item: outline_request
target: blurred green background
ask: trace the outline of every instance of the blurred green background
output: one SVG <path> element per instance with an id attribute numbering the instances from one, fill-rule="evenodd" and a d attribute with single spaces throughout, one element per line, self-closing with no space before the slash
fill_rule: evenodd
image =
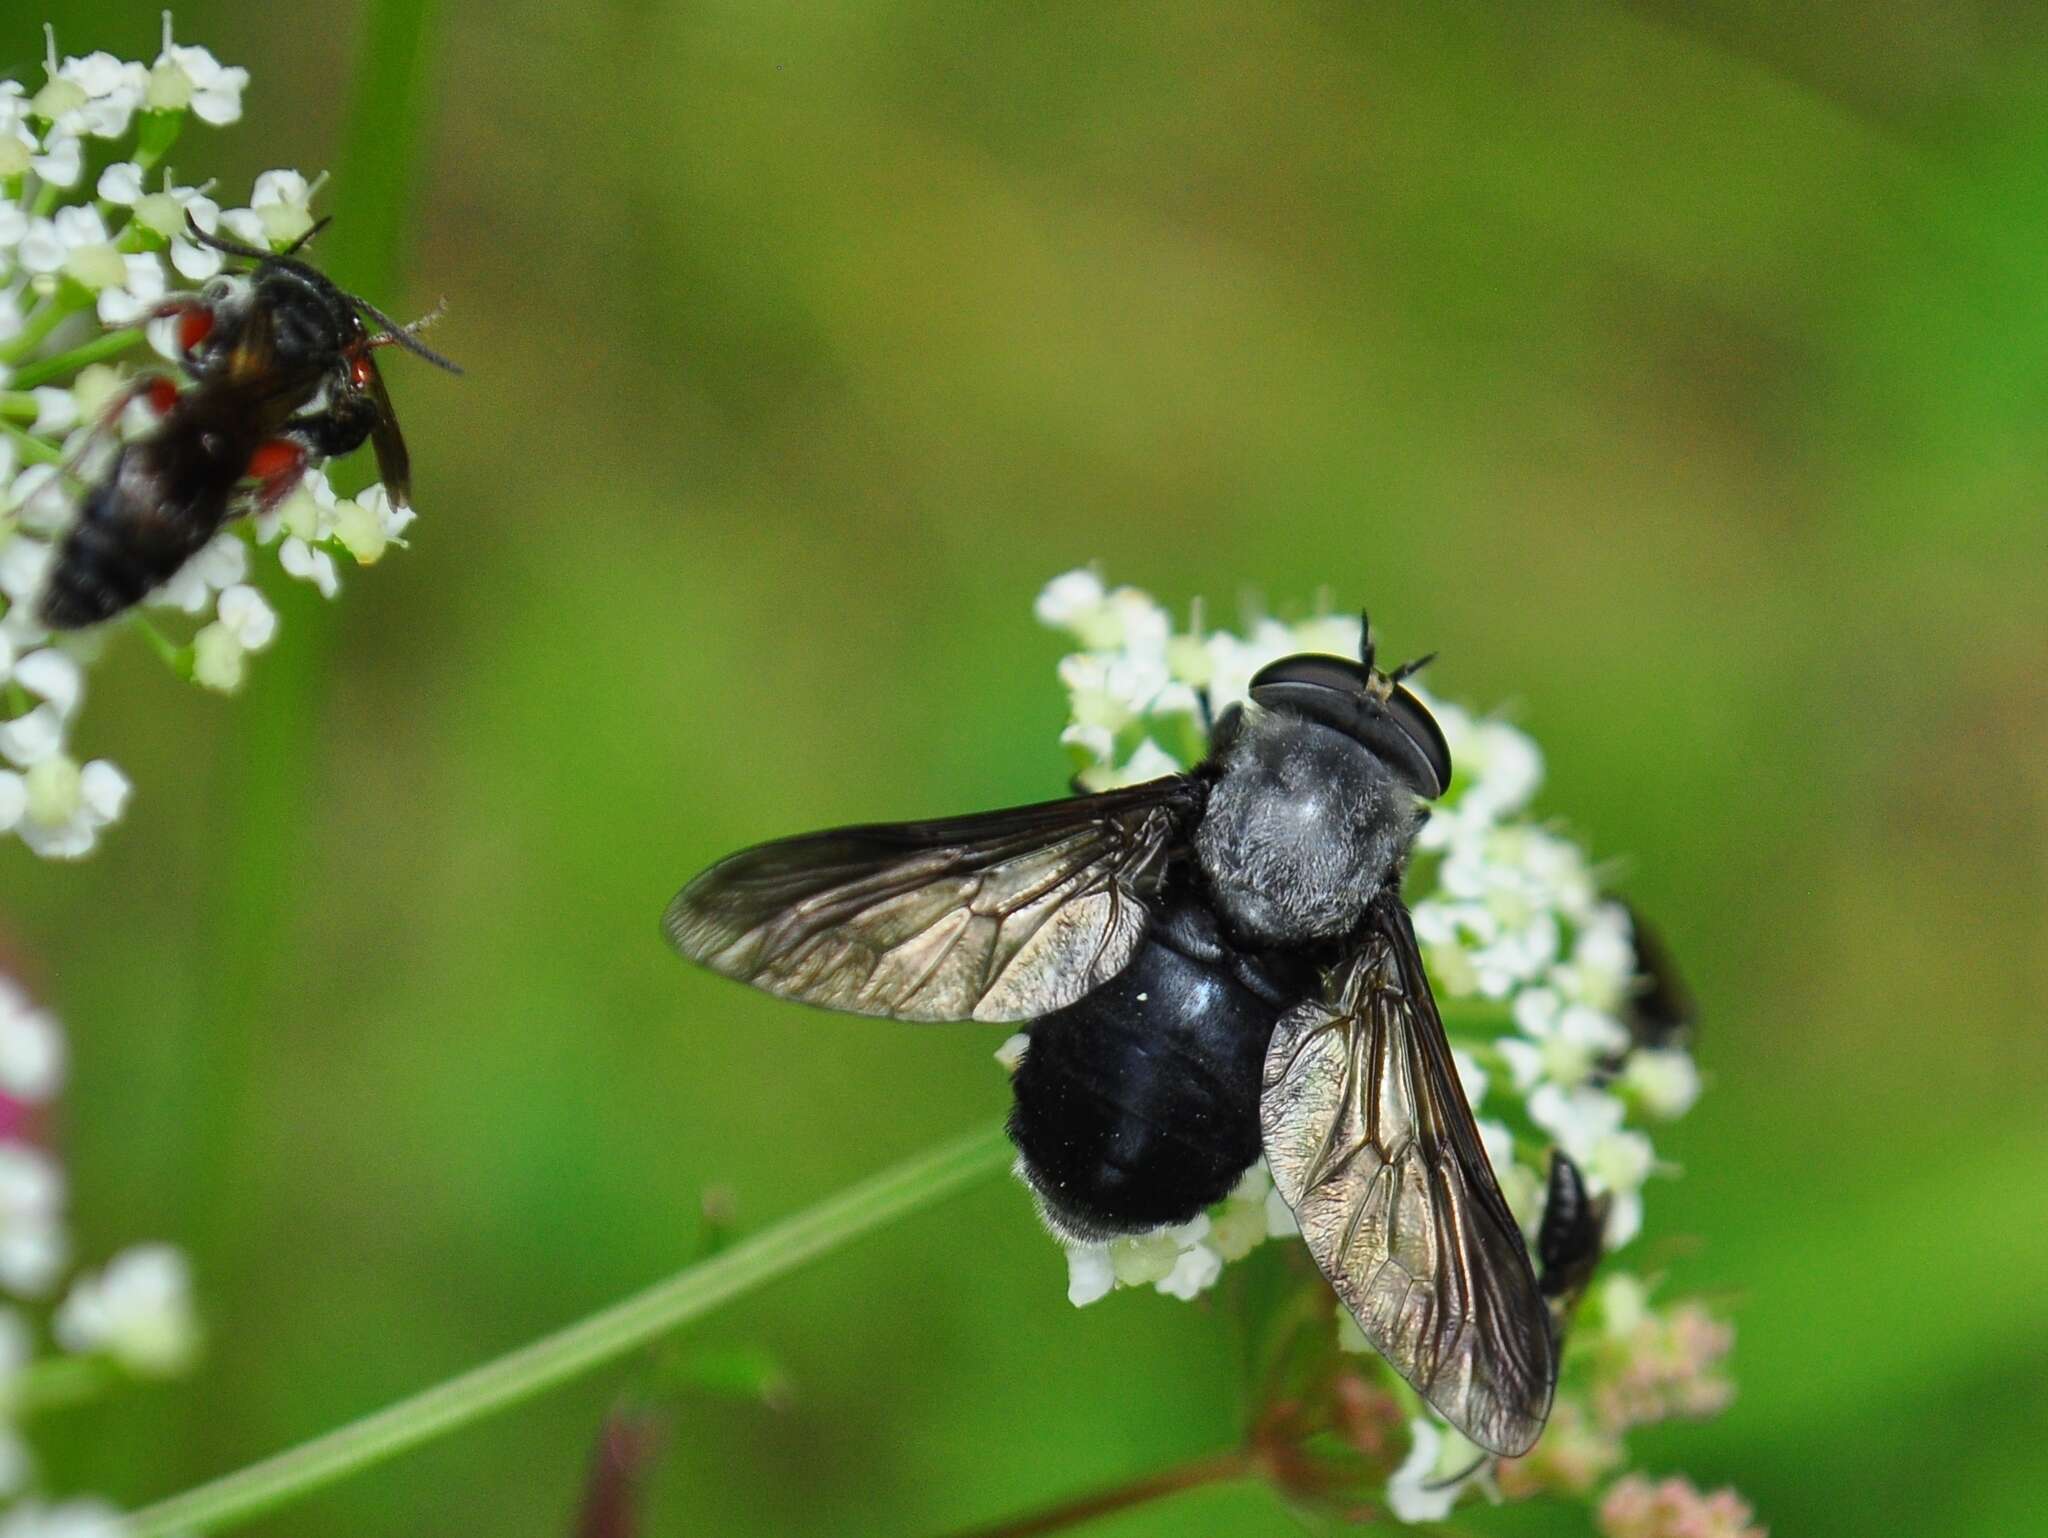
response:
<path id="1" fill-rule="evenodd" d="M 118 757 L 139 786 L 127 823 L 78 870 L 0 850 L 0 914 L 71 1028 L 77 1066 L 61 1133 L 87 1256 L 151 1235 L 191 1245 L 214 1338 L 198 1375 L 59 1422 L 60 1474 L 134 1503 L 315 1433 L 613 1299 L 691 1256 L 708 1187 L 754 1226 L 1001 1112 L 1000 1028 L 933 1029 L 814 1016 L 681 967 L 655 925 L 680 880 L 738 843 L 841 820 L 933 815 L 1059 792 L 1057 640 L 1030 619 L 1040 582 L 1088 559 L 1178 605 L 1195 595 L 1366 600 L 1394 652 L 1441 651 L 1433 688 L 1515 712 L 1550 755 L 1544 805 L 1583 832 L 1667 932 L 1705 1001 L 1709 1097 L 1661 1146 L 1687 1174 L 1650 1192 L 1650 1251 L 1736 1307 L 1741 1400 L 1723 1421 L 1641 1437 L 1643 1463 L 1741 1487 L 1778 1534 L 2044 1532 L 2048 996 L 2048 16 L 2029 6 L 1662 4 L 1447 16 L 1428 6 L 443 3 L 426 19 L 424 122 L 372 121 L 331 204 L 403 200 L 402 280 L 372 296 L 403 314 L 450 299 L 434 341 L 470 367 L 459 383 L 399 359 L 388 370 L 416 455 L 417 537 L 324 616 L 302 600 L 238 701 L 177 688 L 131 636 L 101 670 L 81 748 Z M 1078 1313 L 1021 1194 L 994 1181 L 728 1309 L 691 1339 L 765 1345 L 795 1380 L 789 1412 L 700 1401 L 679 1417 L 650 1496 L 653 1532 L 882 1535 L 933 1533 L 1209 1450 L 1234 1432 L 1233 1343 L 1218 1315 L 1134 1293 Z M 615 1372 L 388 1465 L 250 1529 L 264 1534 L 560 1533 Z M 405 81 L 358 8 L 222 0 L 180 8 L 178 33 L 254 70 L 244 124 L 181 149 L 186 178 L 340 164 L 358 69 Z M 1099 1529 L 1128 1535 L 1291 1531 L 1271 1497 L 1241 1488 L 1197 1495 Z M 155 0 L 64 0 L 64 48 L 154 54 Z M 1471 1532 L 1582 1532 L 1582 1513 L 1461 1512 Z M 381 259 L 338 224 L 329 261 L 347 278 Z"/>

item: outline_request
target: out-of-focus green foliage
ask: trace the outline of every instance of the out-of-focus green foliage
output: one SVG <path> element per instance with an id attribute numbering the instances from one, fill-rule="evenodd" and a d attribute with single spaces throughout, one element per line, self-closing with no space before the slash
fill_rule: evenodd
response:
<path id="1" fill-rule="evenodd" d="M 151 1232 L 192 1244 L 214 1345 L 199 1375 L 61 1425 L 61 1473 L 134 1502 L 273 1450 L 605 1302 L 696 1253 L 702 1191 L 728 1188 L 743 1225 L 769 1219 L 1000 1109 L 999 1029 L 911 1027 L 807 1014 L 681 967 L 655 921 L 680 880 L 737 843 L 840 820 L 935 814 L 1058 793 L 1060 703 L 1028 603 L 1045 576 L 1092 558 L 1171 600 L 1254 592 L 1366 602 L 1394 650 L 1442 652 L 1431 686 L 1479 705 L 1507 701 L 1551 755 L 1546 805 L 1619 859 L 1704 999 L 1708 1099 L 1663 1145 L 1687 1178 L 1651 1191 L 1648 1245 L 1687 1286 L 1725 1290 L 1741 1329 L 1735 1410 L 1646 1440 L 1648 1464 L 1738 1484 L 1782 1534 L 2044 1532 L 2039 1447 L 2048 1428 L 2042 955 L 2048 899 L 2048 22 L 2026 7 L 1663 5 L 1445 17 L 1435 7 L 497 4 L 443 0 L 426 62 L 434 85 L 399 311 L 451 301 L 435 340 L 471 369 L 460 383 L 393 360 L 423 510 L 411 552 L 354 580 L 319 676 L 266 665 L 236 702 L 166 692 L 139 641 L 99 671 L 93 723 L 140 787 L 127 822 L 82 870 L 3 851 L 4 919 L 68 1020 L 78 1058 L 63 1136 L 88 1253 Z M 900 1535 L 943 1529 L 1211 1449 L 1234 1433 L 1236 1343 L 1223 1315 L 1134 1294 L 1079 1313 L 1020 1193 L 994 1184 L 752 1298 L 698 1333 L 778 1364 L 794 1407 L 688 1399 L 650 1489 L 654 1533 Z M 301 1505 L 256 1530 L 279 1535 L 562 1532 L 614 1377 L 562 1393 Z M 255 70 L 226 173 L 335 162 L 351 67 L 352 11 L 219 0 L 179 12 L 179 33 Z M 310 687 L 315 754 L 257 769 L 307 786 L 310 812 L 273 843 L 237 836 L 266 690 Z M 1290 1529 L 1270 1497 L 1249 1488 L 1192 1496 L 1102 1531 L 1263 1535 Z M 155 0 L 66 0 L 64 46 L 147 49 Z M 1560 1532 L 1557 1512 L 1461 1513 L 1468 1531 Z M 223 927 L 244 882 L 285 898 Z"/>

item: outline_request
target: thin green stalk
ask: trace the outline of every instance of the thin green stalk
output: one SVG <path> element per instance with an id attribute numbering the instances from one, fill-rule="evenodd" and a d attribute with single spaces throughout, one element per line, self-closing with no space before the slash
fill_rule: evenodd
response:
<path id="1" fill-rule="evenodd" d="M 300 936 L 280 928 L 297 908 L 307 852 L 319 822 L 313 766 L 337 633 L 331 605 L 295 585 L 279 602 L 285 642 L 266 655 L 233 714 L 215 866 L 220 876 L 204 916 L 202 953 L 208 957 L 190 1027 L 188 1081 L 179 1090 L 189 1141 L 176 1153 L 177 1232 L 226 1272 L 237 1265 L 231 1206 L 216 1199 L 227 1174 L 248 1156 L 247 1130 L 264 1035 L 276 1022 L 280 995 L 297 962 Z M 349 110 L 335 176 L 334 227 L 319 249 L 323 267 L 349 290 L 386 297 L 395 287 L 425 118 L 431 109 L 426 64 L 436 0 L 366 0 L 354 53 Z"/>
<path id="2" fill-rule="evenodd" d="M 84 308 L 84 303 L 74 294 L 61 295 L 44 299 L 30 314 L 19 331 L 0 350 L 0 362 L 13 362 L 31 355 L 41 343 L 67 319 Z"/>
<path id="3" fill-rule="evenodd" d="M 721 1305 L 868 1231 L 953 1193 L 1008 1164 L 1012 1148 L 998 1125 L 941 1146 L 882 1173 L 728 1248 L 617 1305 L 471 1371 L 300 1446 L 137 1512 L 125 1526 L 130 1538 L 162 1538 L 218 1532 L 258 1517 L 428 1441 L 458 1430 L 601 1366 L 612 1363 Z"/>
<path id="4" fill-rule="evenodd" d="M 131 614 L 131 625 L 143 638 L 164 664 L 182 677 L 188 675 L 187 649 L 174 642 L 140 611 Z"/>
<path id="5" fill-rule="evenodd" d="M 144 342 L 146 338 L 143 328 L 131 327 L 108 332 L 66 352 L 23 366 L 14 373 L 11 382 L 15 389 L 26 391 L 57 378 L 71 374 L 84 367 L 116 357 Z"/>
<path id="6" fill-rule="evenodd" d="M 28 1415 L 90 1402 L 102 1396 L 122 1376 L 119 1370 L 105 1357 L 52 1357 L 35 1362 L 20 1372 L 8 1387 L 9 1406 L 17 1413 Z"/>
<path id="7" fill-rule="evenodd" d="M 27 463 L 57 464 L 62 462 L 62 451 L 36 437 L 13 423 L 0 420 L 0 433 L 14 442 L 20 458 Z"/>

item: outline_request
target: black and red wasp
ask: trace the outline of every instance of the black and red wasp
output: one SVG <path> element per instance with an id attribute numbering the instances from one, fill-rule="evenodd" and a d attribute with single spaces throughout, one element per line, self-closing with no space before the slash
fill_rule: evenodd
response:
<path id="1" fill-rule="evenodd" d="M 166 303 L 157 316 L 176 319 L 179 353 L 191 385 L 181 390 L 168 375 L 148 375 L 126 392 L 107 420 L 116 422 L 131 400 L 144 398 L 162 417 L 157 427 L 118 448 L 110 465 L 89 485 L 58 548 L 37 607 L 40 620 L 53 629 L 74 629 L 111 619 L 170 578 L 235 515 L 276 506 L 294 489 L 310 465 L 372 443 L 383 483 L 395 505 L 409 498 L 409 459 L 373 354 L 396 344 L 455 374 L 461 369 L 417 340 L 418 324 L 402 327 L 365 300 L 347 293 L 297 254 L 326 221 L 279 254 L 204 231 L 187 220 L 193 240 L 254 266 L 212 279 L 198 294 Z"/>

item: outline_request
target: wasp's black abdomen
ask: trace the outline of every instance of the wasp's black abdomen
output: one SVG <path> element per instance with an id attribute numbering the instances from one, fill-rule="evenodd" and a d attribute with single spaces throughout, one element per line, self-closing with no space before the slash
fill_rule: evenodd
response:
<path id="1" fill-rule="evenodd" d="M 154 435 L 122 447 L 109 471 L 82 496 L 77 513 L 58 547 L 38 605 L 39 619 L 53 630 L 73 629 L 105 621 L 136 603 L 172 576 L 213 537 L 227 519 L 231 496 L 252 446 L 247 428 L 223 432 L 206 422 L 175 417 Z"/>
<path id="2" fill-rule="evenodd" d="M 1262 1150 L 1258 1107 L 1265 1051 L 1279 1015 L 1298 993 L 1272 966 L 1225 949 L 1206 910 L 1185 904 L 1164 914 L 1125 971 L 1078 1003 L 1036 1022 L 1014 1082 L 1016 1101 L 1009 1128 L 1034 1187 L 1055 1223 L 1076 1238 L 1092 1239 L 1186 1221 L 1228 1194 Z"/>

